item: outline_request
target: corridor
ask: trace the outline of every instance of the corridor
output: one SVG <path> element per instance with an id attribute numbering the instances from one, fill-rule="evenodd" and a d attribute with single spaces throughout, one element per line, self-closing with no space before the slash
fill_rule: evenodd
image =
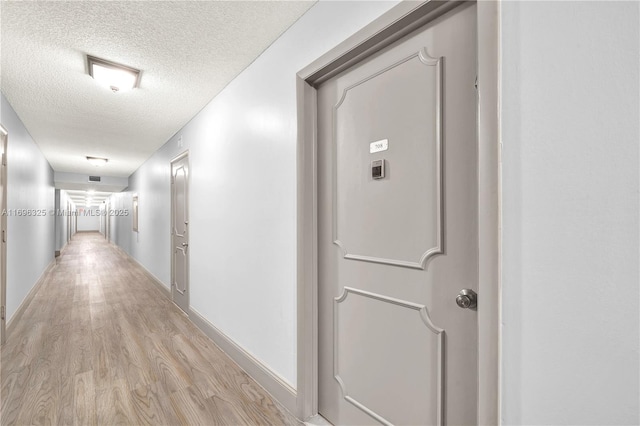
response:
<path id="1" fill-rule="evenodd" d="M 100 233 L 77 233 L 65 249 L 29 304 L 9 335 L 1 353 L 2 405 L 2 425 L 49 424 L 103 425 L 164 424 L 243 425 L 298 424 L 297 420 L 287 412 L 188 320 L 182 312 L 158 290 L 142 268 L 104 239 Z"/>

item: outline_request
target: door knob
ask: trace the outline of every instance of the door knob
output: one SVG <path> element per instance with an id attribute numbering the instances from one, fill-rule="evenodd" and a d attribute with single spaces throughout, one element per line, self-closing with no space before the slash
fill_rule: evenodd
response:
<path id="1" fill-rule="evenodd" d="M 459 293 L 456 298 L 456 302 L 459 307 L 465 309 L 475 309 L 477 306 L 477 294 L 473 290 L 469 289 L 462 289 Z"/>
<path id="2" fill-rule="evenodd" d="M 188 245 L 188 243 L 184 242 L 182 244 L 183 247 L 187 247 Z"/>

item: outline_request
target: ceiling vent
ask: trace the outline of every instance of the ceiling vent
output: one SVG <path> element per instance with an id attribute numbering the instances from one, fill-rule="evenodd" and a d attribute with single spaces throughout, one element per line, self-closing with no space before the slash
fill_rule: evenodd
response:
<path id="1" fill-rule="evenodd" d="M 99 182 L 101 181 L 101 177 L 99 176 L 89 176 L 89 182 Z"/>

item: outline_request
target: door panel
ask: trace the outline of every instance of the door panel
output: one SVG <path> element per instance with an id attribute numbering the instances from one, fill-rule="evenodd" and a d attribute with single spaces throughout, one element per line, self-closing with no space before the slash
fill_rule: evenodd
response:
<path id="1" fill-rule="evenodd" d="M 477 230 L 476 63 L 476 4 L 465 4 L 341 73 L 318 88 L 318 247 L 319 348 L 319 411 L 333 424 L 475 424 L 477 407 L 477 312 L 458 308 L 455 301 L 460 288 L 477 289 Z M 385 176 L 375 179 L 373 167 L 383 163 Z"/>
<path id="2" fill-rule="evenodd" d="M 188 219 L 188 177 L 189 167 L 188 156 L 184 154 L 172 162 L 172 177 L 171 181 L 172 201 L 172 294 L 173 301 L 184 311 L 188 313 L 189 303 L 189 274 Z"/>
<path id="3" fill-rule="evenodd" d="M 175 278 L 174 282 L 176 291 L 182 295 L 184 295 L 186 291 L 187 275 L 187 255 L 186 250 L 182 247 L 176 247 L 174 252 Z"/>
<path id="4" fill-rule="evenodd" d="M 173 176 L 174 192 L 174 223 L 173 225 L 175 234 L 183 238 L 186 234 L 186 203 L 185 205 L 187 180 L 186 177 L 186 164 L 176 164 L 175 167 Z"/>
<path id="5" fill-rule="evenodd" d="M 424 306 L 345 286 L 342 296 L 334 301 L 334 321 L 336 332 L 334 336 L 334 373 L 345 399 L 382 423 L 393 420 L 396 424 L 415 424 L 416 419 L 420 419 L 421 424 L 438 424 L 442 415 L 441 404 L 442 396 L 440 387 L 442 380 L 443 330 L 433 325 Z M 388 348 L 394 348 L 394 362 L 388 362 Z M 388 390 L 396 390 L 392 398 Z M 372 384 L 375 384 L 375 390 L 371 391 Z"/>
<path id="6" fill-rule="evenodd" d="M 334 138 L 336 145 L 334 176 L 336 200 L 334 204 L 336 231 L 335 240 L 348 258 L 424 269 L 425 261 L 431 256 L 441 252 L 441 139 L 440 123 L 441 75 L 442 61 L 428 56 L 425 48 L 397 63 L 345 89 L 342 98 L 334 109 Z M 383 160 L 386 177 L 374 183 L 369 169 L 374 160 Z M 388 150 L 371 153 L 371 144 L 385 139 Z M 402 140 L 402 147 L 395 145 Z"/>

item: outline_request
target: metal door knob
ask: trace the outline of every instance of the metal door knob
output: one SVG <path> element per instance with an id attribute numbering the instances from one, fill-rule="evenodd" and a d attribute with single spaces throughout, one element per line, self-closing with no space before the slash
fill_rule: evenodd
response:
<path id="1" fill-rule="evenodd" d="M 477 294 L 473 290 L 469 289 L 462 289 L 459 293 L 456 298 L 456 302 L 459 307 L 465 309 L 475 309 L 477 306 Z"/>
<path id="2" fill-rule="evenodd" d="M 183 247 L 187 247 L 188 245 L 188 243 L 184 242 L 182 244 Z"/>

